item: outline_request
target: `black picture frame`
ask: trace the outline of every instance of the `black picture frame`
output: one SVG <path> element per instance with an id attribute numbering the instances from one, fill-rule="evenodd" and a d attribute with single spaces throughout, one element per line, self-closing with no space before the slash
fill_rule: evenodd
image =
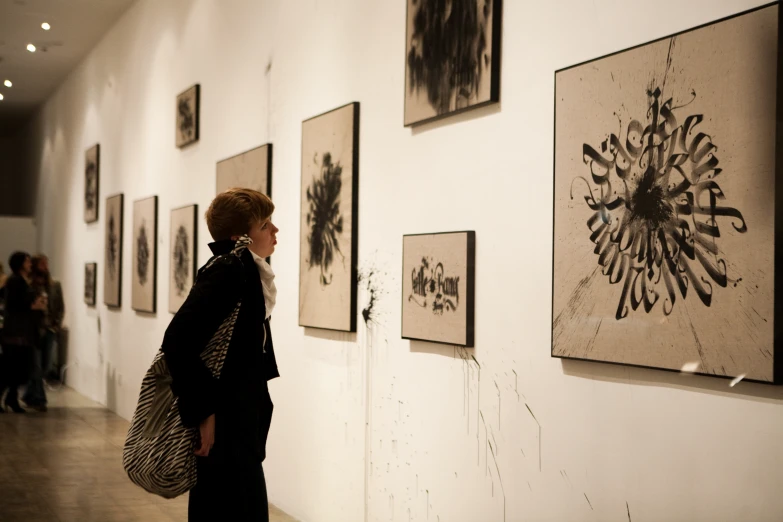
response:
<path id="1" fill-rule="evenodd" d="M 154 195 L 134 201 L 133 218 L 133 232 L 131 284 L 131 295 L 132 309 L 137 312 L 153 314 L 157 313 L 157 276 L 158 254 L 158 227 L 159 213 L 158 196 Z M 152 222 L 149 234 L 152 238 L 147 238 L 147 229 L 144 225 L 150 217 Z M 145 255 L 145 243 L 147 251 Z"/>
<path id="2" fill-rule="evenodd" d="M 201 93 L 200 84 L 195 84 L 178 95 L 176 101 L 176 113 L 175 143 L 178 148 L 184 148 L 200 140 L 200 104 Z M 192 124 L 189 124 L 188 117 L 192 116 L 193 120 Z"/>
<path id="3" fill-rule="evenodd" d="M 216 195 L 229 187 L 227 183 L 221 183 L 220 178 L 221 174 L 220 170 L 221 166 L 243 157 L 247 157 L 252 154 L 258 152 L 264 153 L 265 148 L 265 157 L 267 166 L 266 171 L 266 181 L 260 186 L 255 183 L 247 183 L 241 184 L 248 188 L 258 190 L 271 198 L 272 194 L 273 164 L 273 144 L 269 142 L 233 155 L 218 161 L 216 165 Z"/>
<path id="4" fill-rule="evenodd" d="M 403 236 L 402 251 L 401 318 L 401 338 L 403 339 L 470 348 L 475 347 L 475 299 L 476 277 L 476 231 L 450 231 L 446 232 L 407 234 Z M 461 251 L 454 256 L 460 261 L 464 261 L 465 271 L 465 292 L 464 307 L 465 311 L 464 330 L 458 333 L 464 334 L 464 341 L 455 340 L 457 336 L 448 339 L 444 336 L 439 337 L 436 331 L 429 335 L 406 333 L 406 325 L 408 332 L 417 332 L 428 326 L 437 325 L 439 318 L 449 313 L 448 308 L 441 306 L 439 315 L 428 310 L 425 316 L 421 312 L 429 307 L 431 302 L 423 295 L 424 303 L 415 303 L 413 285 L 413 272 L 407 272 L 413 266 L 422 264 L 418 261 L 430 251 L 406 252 L 406 240 L 410 241 L 417 238 L 455 239 L 448 250 L 452 252 L 457 248 L 460 240 L 464 240 L 464 258 Z M 430 323 L 412 327 L 406 323 L 414 321 L 423 322 L 429 321 Z M 444 300 L 449 298 L 448 292 L 441 292 L 439 287 L 438 294 L 445 294 Z M 431 268 L 433 275 L 440 265 L 437 264 Z M 448 277 L 444 277 L 443 282 L 445 287 Z M 437 301 L 432 301 L 433 312 Z M 459 309 L 459 298 L 457 297 L 457 309 Z M 460 288 L 458 282 L 453 289 Z M 416 260 L 412 266 L 412 260 Z M 434 281 L 434 277 L 429 280 Z"/>
<path id="5" fill-rule="evenodd" d="M 198 248 L 198 204 L 192 204 L 172 209 L 171 212 L 169 257 L 169 305 L 168 309 L 170 313 L 176 313 L 184 302 L 194 282 L 198 268 L 198 262 L 197 258 Z M 189 221 L 192 228 L 192 233 L 191 244 L 187 246 L 188 252 L 190 259 L 187 264 L 190 271 L 183 286 L 183 292 L 177 296 L 176 281 L 177 275 L 175 274 L 176 266 L 176 252 L 178 237 L 178 231 L 174 230 L 177 223 L 174 215 L 178 213 L 187 213 L 187 216 L 182 215 L 182 221 Z"/>
<path id="6" fill-rule="evenodd" d="M 358 216 L 359 202 L 359 163 L 360 129 L 360 102 L 351 102 L 307 119 L 302 122 L 302 189 L 302 202 L 300 228 L 300 247 L 299 302 L 299 326 L 345 332 L 356 332 L 357 326 L 358 252 L 359 224 Z M 314 122 L 320 119 L 329 117 L 350 108 L 352 110 L 351 121 L 352 130 L 351 135 L 351 199 L 350 203 L 351 215 L 350 223 L 351 227 L 349 273 L 348 278 L 350 282 L 348 291 L 350 303 L 346 310 L 342 310 L 341 325 L 335 325 L 336 321 L 322 321 L 313 318 L 311 313 L 303 313 L 304 289 L 306 282 L 305 270 L 306 258 L 306 230 L 305 193 L 307 189 L 305 175 L 305 162 L 313 161 L 313 157 L 306 150 L 307 128 Z M 330 303 L 334 309 L 334 302 Z"/>
<path id="7" fill-rule="evenodd" d="M 97 282 L 97 262 L 90 262 L 85 264 L 84 302 L 89 306 L 93 308 L 96 304 Z"/>
<path id="8" fill-rule="evenodd" d="M 555 123 L 554 129 L 553 174 L 555 186 L 553 193 L 553 220 L 552 303 L 551 318 L 552 322 L 551 357 L 567 360 L 576 360 L 671 372 L 686 371 L 693 374 L 726 379 L 737 379 L 764 384 L 783 384 L 783 355 L 781 344 L 783 337 L 783 307 L 777 306 L 783 299 L 783 286 L 781 282 L 783 262 L 783 185 L 776 181 L 774 192 L 774 216 L 770 216 L 770 224 L 774 223 L 774 253 L 770 264 L 774 266 L 773 311 L 769 319 L 774 321 L 771 346 L 766 347 L 771 359 L 768 370 L 769 378 L 760 378 L 744 373 L 721 373 L 720 369 L 709 367 L 710 371 L 702 371 L 704 360 L 695 371 L 687 370 L 687 364 L 679 368 L 674 365 L 664 366 L 625 361 L 611 360 L 562 354 L 563 350 L 556 348 L 558 335 L 555 331 L 558 315 L 555 298 L 560 283 L 557 270 L 558 214 L 558 108 L 558 75 L 586 66 L 595 66 L 598 62 L 706 29 L 711 30 L 722 24 L 769 9 L 777 8 L 777 13 L 768 13 L 771 18 L 777 21 L 777 40 L 774 44 L 774 73 L 776 84 L 773 89 L 776 106 L 775 136 L 771 140 L 775 150 L 771 175 L 777 180 L 783 179 L 783 101 L 783 45 L 780 30 L 783 25 L 783 11 L 778 2 L 772 2 L 625 49 L 556 70 L 554 74 L 555 80 L 554 105 Z M 729 300 L 736 299 L 729 295 L 719 293 L 719 298 Z M 574 194 L 574 199 L 581 200 L 583 194 Z M 698 132 L 711 133 L 706 129 L 693 132 L 694 136 Z M 721 155 L 721 147 L 719 143 L 717 155 Z M 681 108 L 678 103 L 671 111 Z M 683 306 L 682 302 L 678 300 L 677 305 Z M 715 327 L 725 322 L 718 321 Z M 589 169 L 586 178 L 590 177 Z M 758 315 L 764 321 L 768 320 Z M 723 286 L 718 284 L 714 288 Z M 681 297 L 678 290 L 677 297 Z"/>
<path id="9" fill-rule="evenodd" d="M 100 191 L 100 144 L 96 144 L 85 151 L 85 202 L 84 217 L 85 223 L 93 223 L 99 221 Z M 91 183 L 91 175 L 95 181 Z M 94 169 L 94 173 L 91 173 L 91 169 Z"/>
<path id="10" fill-rule="evenodd" d="M 122 301 L 122 283 L 124 228 L 124 194 L 120 193 L 106 198 L 106 222 L 104 240 L 104 304 L 110 308 L 120 308 Z"/>
<path id="11" fill-rule="evenodd" d="M 409 114 L 409 99 L 411 95 L 411 59 L 410 55 L 411 49 L 410 17 L 412 16 L 411 9 L 413 3 L 417 4 L 417 8 L 422 8 L 424 4 L 435 3 L 431 0 L 406 0 L 405 63 L 405 76 L 403 122 L 404 127 L 413 127 L 447 118 L 451 116 L 500 102 L 500 90 L 502 51 L 502 32 L 503 4 L 502 0 L 491 0 L 492 21 L 490 25 L 492 34 L 488 47 L 492 52 L 491 63 L 487 70 L 490 75 L 490 81 L 488 97 L 461 107 L 455 107 L 444 112 L 439 112 L 436 108 L 433 115 L 416 117 Z M 466 38 L 465 30 L 455 29 L 453 33 L 454 42 L 463 45 Z M 481 11 L 484 0 L 476 0 L 477 13 Z M 455 61 L 456 57 L 448 57 L 449 62 Z M 439 35 L 439 40 L 443 39 L 444 35 Z"/>

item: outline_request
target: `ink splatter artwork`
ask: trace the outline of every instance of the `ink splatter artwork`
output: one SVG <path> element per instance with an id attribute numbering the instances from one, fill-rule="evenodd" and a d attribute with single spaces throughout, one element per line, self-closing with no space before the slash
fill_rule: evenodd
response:
<path id="1" fill-rule="evenodd" d="M 169 312 L 176 313 L 185 301 L 194 282 L 196 269 L 196 257 L 198 205 L 190 205 L 172 210 L 170 216 L 169 281 Z"/>
<path id="2" fill-rule="evenodd" d="M 774 268 L 775 173 L 776 131 L 774 112 L 777 82 L 773 72 L 777 58 L 777 6 L 771 6 L 556 72 L 555 178 L 552 355 L 677 370 L 690 363 L 701 373 L 723 376 L 753 374 L 755 380 L 773 380 Z"/>
<path id="3" fill-rule="evenodd" d="M 410 235 L 403 236 L 402 338 L 422 340 L 472 347 L 474 342 L 475 231 Z"/>
<path id="4" fill-rule="evenodd" d="M 105 304 L 110 307 L 119 307 L 121 303 L 121 295 L 123 228 L 124 194 L 119 194 L 106 199 L 106 223 L 104 237 L 104 284 L 103 291 Z"/>
<path id="5" fill-rule="evenodd" d="M 154 313 L 156 309 L 157 241 L 157 195 L 148 198 L 135 201 L 133 211 L 133 263 L 131 295 L 133 309 L 140 312 Z"/>
<path id="6" fill-rule="evenodd" d="M 299 325 L 342 331 L 356 331 L 357 313 L 356 297 L 358 278 L 357 258 L 358 244 L 358 169 L 359 103 L 351 103 L 305 121 L 302 126 L 302 152 L 299 309 Z"/>
<path id="7" fill-rule="evenodd" d="M 99 196 L 99 144 L 96 145 L 87 150 L 85 156 L 85 201 L 84 216 L 85 222 L 90 223 L 94 222 L 98 220 Z"/>
<path id="8" fill-rule="evenodd" d="M 196 84 L 179 95 L 176 101 L 176 145 L 180 148 L 195 142 L 199 140 L 200 85 Z"/>
<path id="9" fill-rule="evenodd" d="M 408 0 L 407 13 L 406 85 L 405 98 L 405 125 L 431 120 L 461 110 L 482 105 L 499 99 L 500 2 L 495 0 L 454 0 L 447 2 L 440 0 Z"/>

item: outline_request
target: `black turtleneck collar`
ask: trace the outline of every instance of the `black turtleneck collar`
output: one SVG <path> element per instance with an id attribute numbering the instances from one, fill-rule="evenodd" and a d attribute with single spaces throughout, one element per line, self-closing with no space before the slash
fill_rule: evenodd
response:
<path id="1" fill-rule="evenodd" d="M 222 255 L 230 253 L 234 249 L 236 245 L 236 241 L 230 239 L 213 242 L 208 245 L 214 255 Z"/>

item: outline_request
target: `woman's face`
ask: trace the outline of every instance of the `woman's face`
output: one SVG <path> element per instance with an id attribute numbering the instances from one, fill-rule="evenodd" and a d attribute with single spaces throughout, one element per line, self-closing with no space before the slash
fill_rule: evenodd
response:
<path id="1" fill-rule="evenodd" d="M 266 220 L 252 227 L 247 235 L 253 240 L 253 244 L 249 246 L 249 249 L 258 256 L 264 258 L 271 256 L 275 249 L 275 245 L 277 244 L 276 235 L 279 230 L 271 221 L 271 217 Z"/>

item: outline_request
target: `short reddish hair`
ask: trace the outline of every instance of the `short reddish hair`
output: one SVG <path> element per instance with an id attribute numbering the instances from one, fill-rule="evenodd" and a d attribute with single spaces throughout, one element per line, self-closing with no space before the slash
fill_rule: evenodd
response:
<path id="1" fill-rule="evenodd" d="M 275 206 L 269 197 L 258 191 L 246 188 L 232 188 L 216 196 L 210 205 L 205 215 L 209 232 L 215 241 L 225 240 L 237 236 L 247 234 L 252 226 L 257 223 L 262 223 L 270 217 L 274 211 Z"/>

